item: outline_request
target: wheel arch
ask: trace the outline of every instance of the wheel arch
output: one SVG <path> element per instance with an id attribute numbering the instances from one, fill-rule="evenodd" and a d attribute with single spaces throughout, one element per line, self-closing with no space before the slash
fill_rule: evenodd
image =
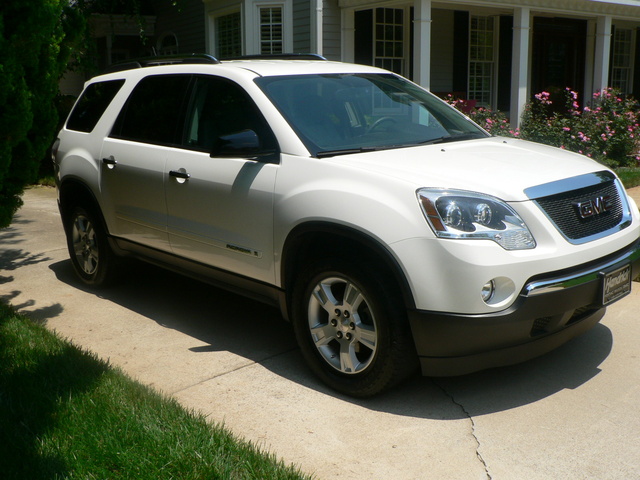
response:
<path id="1" fill-rule="evenodd" d="M 80 204 L 86 208 L 91 208 L 98 218 L 106 232 L 108 233 L 108 229 L 98 201 L 95 195 L 88 185 L 76 178 L 70 178 L 64 180 L 59 187 L 59 208 L 63 224 L 66 228 L 68 218 L 72 208 Z"/>
<path id="2" fill-rule="evenodd" d="M 375 262 L 384 275 L 390 276 L 396 286 L 406 308 L 415 308 L 415 303 L 411 289 L 401 266 L 391 252 L 376 239 L 365 233 L 349 227 L 328 222 L 309 222 L 297 226 L 289 234 L 284 245 L 280 269 L 281 283 L 286 293 L 287 313 L 291 311 L 291 297 L 292 287 L 303 268 L 309 261 L 320 258 L 333 256 L 337 257 L 344 256 L 361 261 Z"/>

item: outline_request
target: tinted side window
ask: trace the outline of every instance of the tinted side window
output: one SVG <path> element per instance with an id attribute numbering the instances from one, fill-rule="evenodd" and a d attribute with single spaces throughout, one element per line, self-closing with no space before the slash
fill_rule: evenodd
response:
<path id="1" fill-rule="evenodd" d="M 160 75 L 146 77 L 140 81 L 133 91 L 122 110 L 111 133 L 111 137 L 140 142 L 165 145 L 177 144 L 181 133 L 182 119 L 181 115 L 183 102 L 186 97 L 191 77 L 190 75 Z"/>
<path id="2" fill-rule="evenodd" d="M 196 150 L 211 152 L 222 142 L 226 136 L 240 134 L 249 131 L 256 133 L 259 144 L 258 150 L 254 153 L 276 152 L 278 148 L 275 137 L 259 109 L 246 91 L 235 83 L 227 79 L 211 76 L 198 76 L 196 80 L 194 93 L 186 123 L 187 128 L 184 143 L 186 147 Z"/>
<path id="3" fill-rule="evenodd" d="M 67 129 L 89 133 L 93 130 L 104 112 L 122 86 L 126 82 L 123 80 L 108 81 L 93 83 L 87 87 L 76 104 L 67 122 Z"/>

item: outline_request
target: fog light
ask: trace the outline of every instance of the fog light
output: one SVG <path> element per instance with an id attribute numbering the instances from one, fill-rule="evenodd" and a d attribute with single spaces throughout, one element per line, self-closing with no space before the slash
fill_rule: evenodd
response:
<path id="1" fill-rule="evenodd" d="M 495 292 L 495 284 L 494 280 L 491 280 L 484 285 L 481 291 L 481 295 L 484 302 L 487 303 L 491 300 Z"/>

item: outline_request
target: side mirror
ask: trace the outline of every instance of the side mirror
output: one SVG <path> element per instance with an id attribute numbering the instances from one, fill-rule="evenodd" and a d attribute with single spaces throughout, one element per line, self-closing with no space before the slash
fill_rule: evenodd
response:
<path id="1" fill-rule="evenodd" d="M 243 131 L 221 136 L 216 139 L 211 154 L 212 157 L 218 156 L 233 157 L 248 157 L 258 155 L 261 151 L 260 139 L 254 130 L 244 130 Z"/>
<path id="2" fill-rule="evenodd" d="M 210 157 L 221 157 L 244 158 L 254 160 L 263 163 L 278 163 L 279 157 L 277 149 L 270 148 L 265 148 L 260 139 L 255 131 L 248 129 L 242 131 L 218 137 L 215 142 Z"/>

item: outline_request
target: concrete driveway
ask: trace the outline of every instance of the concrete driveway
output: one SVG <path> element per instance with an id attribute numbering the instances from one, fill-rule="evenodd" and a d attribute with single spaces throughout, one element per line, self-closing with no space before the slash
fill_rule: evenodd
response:
<path id="1" fill-rule="evenodd" d="M 497 480 L 520 479 L 639 479 L 640 471 L 640 284 L 635 283 L 632 294 L 611 307 L 600 325 L 556 351 L 528 363 L 461 377 L 435 380 L 419 377 L 383 396 L 363 402 L 340 396 L 319 384 L 303 364 L 288 325 L 269 307 L 143 264 L 133 264 L 120 286 L 99 292 L 87 291 L 76 281 L 67 254 L 53 188 L 33 188 L 24 193 L 24 205 L 9 228 L 0 230 L 0 297 L 35 320 L 106 359 L 140 381 L 177 398 L 184 406 L 204 412 L 212 422 L 223 422 L 231 431 L 322 479 L 490 479 Z"/>

